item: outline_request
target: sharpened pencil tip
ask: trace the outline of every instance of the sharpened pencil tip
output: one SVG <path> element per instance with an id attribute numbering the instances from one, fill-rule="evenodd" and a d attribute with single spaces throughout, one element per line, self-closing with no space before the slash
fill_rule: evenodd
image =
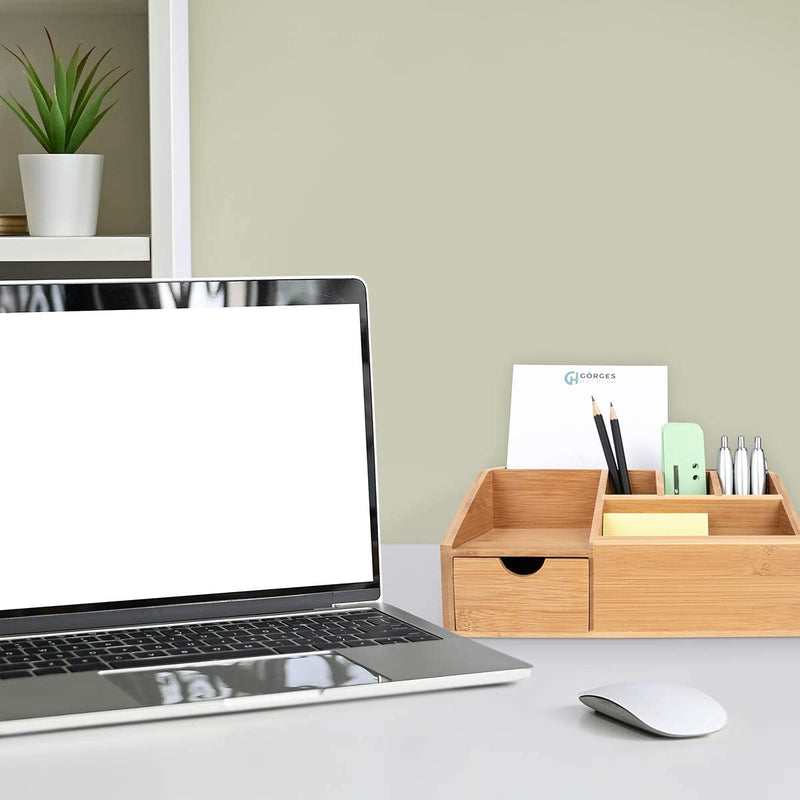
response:
<path id="1" fill-rule="evenodd" d="M 591 396 L 592 402 L 595 402 L 595 399 L 593 395 Z"/>

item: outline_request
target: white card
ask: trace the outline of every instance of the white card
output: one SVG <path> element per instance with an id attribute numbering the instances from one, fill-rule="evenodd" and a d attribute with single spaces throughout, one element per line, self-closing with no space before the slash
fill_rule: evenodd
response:
<path id="1" fill-rule="evenodd" d="M 610 442 L 609 404 L 613 402 L 619 419 L 628 469 L 661 469 L 661 428 L 668 420 L 668 379 L 667 366 L 515 365 L 513 371 L 511 407 L 507 462 L 508 468 L 563 468 L 574 469 L 607 468 L 592 412 L 591 399 L 593 395 L 605 420 Z"/>

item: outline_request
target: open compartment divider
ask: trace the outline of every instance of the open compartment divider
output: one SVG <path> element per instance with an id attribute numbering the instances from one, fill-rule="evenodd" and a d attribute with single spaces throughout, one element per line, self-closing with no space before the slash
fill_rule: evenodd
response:
<path id="1" fill-rule="evenodd" d="M 602 528 L 602 518 L 606 487 L 608 483 L 608 470 L 602 470 L 600 476 L 597 495 L 592 519 L 592 523 L 590 531 L 589 542 L 590 551 L 593 551 L 594 543 L 601 534 Z M 588 599 L 589 603 L 589 607 L 588 628 L 590 633 L 594 628 L 594 620 L 593 593 L 592 589 L 594 578 L 594 569 L 593 560 L 590 552 L 589 563 L 589 595 Z"/>

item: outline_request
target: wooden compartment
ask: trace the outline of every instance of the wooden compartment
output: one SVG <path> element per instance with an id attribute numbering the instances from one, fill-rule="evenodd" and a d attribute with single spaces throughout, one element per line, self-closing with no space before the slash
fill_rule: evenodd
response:
<path id="1" fill-rule="evenodd" d="M 633 495 L 652 495 L 665 496 L 663 476 L 660 471 L 644 470 L 630 470 L 629 477 Z M 722 495 L 722 490 L 718 475 L 715 470 L 706 470 L 706 491 L 708 495 Z M 620 497 L 630 497 L 630 495 L 616 495 L 613 485 L 606 470 L 604 489 L 605 494 Z"/>
<path id="2" fill-rule="evenodd" d="M 444 544 L 458 549 L 461 556 L 588 556 L 590 533 L 600 490 L 602 470 L 515 470 L 493 469 L 482 471 L 477 477 L 448 532 Z"/>
<path id="3" fill-rule="evenodd" d="M 632 471 L 633 495 L 614 495 L 605 470 L 490 470 L 480 472 L 454 519 L 441 545 L 443 612 L 445 626 L 466 636 L 711 636 L 800 635 L 800 522 L 778 475 L 770 472 L 767 496 L 723 496 L 716 471 L 707 471 L 707 496 L 665 496 L 660 472 Z M 602 537 L 602 513 L 708 513 L 709 537 Z M 528 574 L 518 568 L 525 560 L 538 568 Z"/>
<path id="4" fill-rule="evenodd" d="M 626 537 L 622 539 L 598 536 L 593 543 L 592 630 L 623 635 L 707 635 L 800 634 L 800 528 L 790 503 L 783 493 L 779 477 L 772 475 L 767 496 L 696 496 L 628 497 L 605 496 L 602 512 L 708 513 L 709 537 Z"/>
<path id="5" fill-rule="evenodd" d="M 800 549 L 794 544 L 719 542 L 713 536 L 701 541 L 638 543 L 620 547 L 609 546 L 611 539 L 597 544 L 594 555 L 593 631 L 623 636 L 632 635 L 675 636 L 800 635 Z"/>

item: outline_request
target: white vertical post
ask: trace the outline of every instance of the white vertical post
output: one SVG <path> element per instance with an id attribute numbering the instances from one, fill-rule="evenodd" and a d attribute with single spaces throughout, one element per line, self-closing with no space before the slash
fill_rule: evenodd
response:
<path id="1" fill-rule="evenodd" d="M 148 0 L 150 121 L 151 247 L 152 274 L 154 278 L 187 278 L 191 276 L 190 158 L 189 139 L 188 0 Z"/>

